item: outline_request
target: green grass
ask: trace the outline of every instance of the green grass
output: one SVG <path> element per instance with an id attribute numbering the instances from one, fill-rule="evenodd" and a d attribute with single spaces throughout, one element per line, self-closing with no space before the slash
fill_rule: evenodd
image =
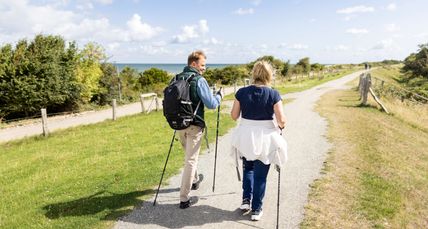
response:
<path id="1" fill-rule="evenodd" d="M 1 145 L 0 162 L 0 228 L 104 228 L 112 225 L 118 217 L 129 212 L 144 199 L 152 195 L 160 177 L 173 133 L 159 111 L 148 115 L 137 115 L 121 118 L 116 121 L 107 121 L 102 123 L 83 126 L 53 133 L 48 138 L 34 137 L 7 143 Z M 183 162 L 183 153 L 179 142 L 175 141 L 166 172 L 166 178 L 177 173 Z M 216 113 L 211 111 L 206 113 L 206 119 L 209 126 L 209 137 L 211 143 L 215 137 Z M 220 136 L 224 134 L 235 124 L 226 114 L 221 114 Z"/>
<path id="2" fill-rule="evenodd" d="M 327 74 L 321 79 L 317 79 L 319 78 L 315 77 L 312 79 L 307 78 L 295 80 L 288 81 L 286 80 L 277 82 L 274 88 L 279 91 L 281 95 L 289 93 L 298 92 L 303 91 L 326 82 L 340 78 L 344 76 L 353 72 L 357 71 L 359 69 L 352 69 L 350 70 L 345 70 L 341 72 L 333 74 Z M 234 100 L 235 96 L 233 93 L 231 94 L 224 96 L 224 100 Z"/>
<path id="3" fill-rule="evenodd" d="M 345 70 L 338 73 L 332 74 L 327 74 L 321 79 L 316 78 L 318 77 L 311 78 L 313 79 L 305 78 L 304 80 L 290 81 L 285 81 L 282 85 L 278 85 L 274 88 L 276 89 L 282 94 L 297 92 L 303 91 L 316 86 L 322 84 L 326 82 L 340 78 L 353 72 L 357 71 L 357 69 L 354 69 L 350 70 Z"/>
<path id="4" fill-rule="evenodd" d="M 393 218 L 400 209 L 400 205 L 402 205 L 402 200 L 400 192 L 400 188 L 390 180 L 386 179 L 375 172 L 372 173 L 368 172 L 362 172 L 361 177 L 362 191 L 359 196 L 359 210 L 370 220 L 375 222 Z M 374 224 L 377 226 L 382 226 Z"/>

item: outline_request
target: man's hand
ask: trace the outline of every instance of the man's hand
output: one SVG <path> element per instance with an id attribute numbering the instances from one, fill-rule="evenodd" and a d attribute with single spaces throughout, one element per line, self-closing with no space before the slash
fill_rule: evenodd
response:
<path id="1" fill-rule="evenodd" d="M 223 99 L 224 95 L 224 93 L 221 87 L 217 92 L 217 93 L 215 94 L 220 95 L 221 99 Z"/>

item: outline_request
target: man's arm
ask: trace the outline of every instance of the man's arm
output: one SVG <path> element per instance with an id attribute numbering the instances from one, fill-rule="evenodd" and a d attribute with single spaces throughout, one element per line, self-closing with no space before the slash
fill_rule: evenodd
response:
<path id="1" fill-rule="evenodd" d="M 206 107 L 210 109 L 214 109 L 219 105 L 221 100 L 221 96 L 219 95 L 213 95 L 209 86 L 205 78 L 200 78 L 197 82 L 197 93 L 200 98 Z"/>

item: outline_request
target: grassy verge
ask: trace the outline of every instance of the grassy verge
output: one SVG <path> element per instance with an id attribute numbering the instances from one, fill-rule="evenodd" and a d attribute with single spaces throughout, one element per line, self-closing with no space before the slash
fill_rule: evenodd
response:
<path id="1" fill-rule="evenodd" d="M 332 80 L 334 80 L 342 77 L 353 72 L 357 71 L 359 69 L 352 69 L 348 70 L 345 70 L 341 72 L 333 74 L 326 74 L 322 79 L 318 79 L 317 77 L 311 79 L 307 78 L 289 81 L 284 80 L 284 81 L 277 82 L 274 88 L 279 91 L 281 95 L 288 93 L 299 92 L 305 90 Z M 234 95 L 233 93 L 226 96 L 225 96 L 224 100 L 234 100 Z"/>
<path id="2" fill-rule="evenodd" d="M 419 103 L 412 102 L 408 100 L 401 100 L 399 96 L 394 95 L 394 93 L 377 93 L 381 100 L 393 115 L 402 121 L 408 123 L 416 128 L 420 128 L 426 132 L 428 132 L 428 105 Z M 406 86 L 399 83 L 402 79 L 402 75 L 400 72 L 400 65 L 378 68 L 372 71 L 372 76 L 383 80 L 388 83 L 397 87 L 402 88 Z M 375 92 L 382 91 L 381 86 L 379 81 L 374 80 L 373 85 Z M 387 87 L 385 84 L 384 89 Z M 396 90 L 395 88 L 390 90 Z"/>
<path id="3" fill-rule="evenodd" d="M 169 127 L 160 112 L 147 115 L 137 115 L 121 118 L 116 121 L 111 121 L 69 129 L 53 133 L 49 138 L 35 137 L 0 145 L 1 149 L 0 160 L 0 228 L 104 228 L 112 225 L 118 217 L 131 211 L 133 207 L 153 194 L 155 186 L 159 181 L 173 132 Z M 183 155 L 180 143 L 176 141 L 167 167 L 166 178 L 177 173 L 183 162 Z M 206 119 L 210 129 L 210 142 L 214 140 L 215 136 L 216 114 L 213 110 L 206 114 Z M 220 135 L 225 134 L 229 128 L 236 124 L 226 114 L 222 114 Z"/>
<path id="4" fill-rule="evenodd" d="M 276 89 L 282 94 L 297 92 L 303 91 L 316 86 L 322 84 L 326 82 L 340 78 L 353 72 L 357 71 L 357 69 L 352 69 L 350 70 L 345 70 L 338 73 L 331 74 L 327 74 L 321 79 L 317 79 L 319 78 L 315 77 L 311 79 L 305 78 L 304 80 L 290 81 L 286 81 L 286 82 L 282 84 L 278 84 L 275 88 Z"/>
<path id="5" fill-rule="evenodd" d="M 358 93 L 354 91 L 336 91 L 323 96 L 317 109 L 329 122 L 329 128 L 328 137 L 333 145 L 324 166 L 322 178 L 312 184 L 304 219 L 301 228 L 424 228 L 428 223 L 428 142 L 428 132 L 416 127 L 422 125 L 421 120 L 410 125 L 408 121 L 411 117 L 398 117 L 394 115 L 386 115 L 374 107 L 373 100 L 370 107 L 359 107 Z"/>

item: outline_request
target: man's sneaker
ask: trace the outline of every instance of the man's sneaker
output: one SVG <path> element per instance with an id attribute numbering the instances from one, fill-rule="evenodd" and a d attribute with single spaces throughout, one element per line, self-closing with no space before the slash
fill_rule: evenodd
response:
<path id="1" fill-rule="evenodd" d="M 196 180 L 196 182 L 192 184 L 191 189 L 191 190 L 195 190 L 199 189 L 199 186 L 201 182 L 202 182 L 204 178 L 203 174 L 199 174 L 198 177 L 199 178 L 197 182 Z"/>
<path id="2" fill-rule="evenodd" d="M 243 199 L 242 203 L 240 207 L 241 210 L 246 211 L 250 210 L 250 200 L 248 199 Z"/>
<path id="3" fill-rule="evenodd" d="M 190 199 L 189 200 L 184 202 L 180 202 L 180 206 L 178 206 L 182 209 L 185 209 L 197 203 L 199 199 L 197 198 L 199 197 L 193 196 L 195 197 L 190 197 Z"/>
<path id="4" fill-rule="evenodd" d="M 259 221 L 261 218 L 263 214 L 263 211 L 261 210 L 252 210 L 251 215 L 251 220 L 255 221 Z"/>

